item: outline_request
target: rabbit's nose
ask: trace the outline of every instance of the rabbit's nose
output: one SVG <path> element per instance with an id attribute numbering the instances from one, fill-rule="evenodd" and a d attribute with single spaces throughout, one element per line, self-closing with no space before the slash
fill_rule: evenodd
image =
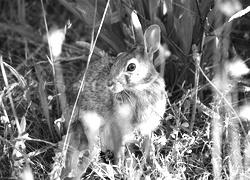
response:
<path id="1" fill-rule="evenodd" d="M 106 83 L 107 87 L 109 87 L 109 88 L 113 86 L 114 85 L 114 81 L 112 80 L 107 80 Z"/>

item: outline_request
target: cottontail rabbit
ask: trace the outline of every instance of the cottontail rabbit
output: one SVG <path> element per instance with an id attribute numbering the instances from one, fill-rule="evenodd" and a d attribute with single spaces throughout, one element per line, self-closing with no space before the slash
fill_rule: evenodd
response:
<path id="1" fill-rule="evenodd" d="M 141 33 L 141 40 L 132 49 L 127 52 L 121 53 L 115 58 L 109 57 L 104 57 L 100 60 L 91 62 L 86 74 L 85 85 L 78 100 L 77 107 L 74 113 L 73 119 L 79 122 L 75 129 L 75 135 L 72 139 L 77 138 L 79 143 L 74 145 L 78 149 L 74 151 L 69 163 L 71 167 L 78 169 L 76 173 L 77 179 L 83 173 L 94 156 L 96 146 L 97 148 L 100 141 L 100 146 L 103 151 L 108 149 L 114 152 L 115 164 L 119 161 L 123 161 L 124 153 L 124 146 L 132 142 L 134 138 L 134 132 L 137 131 L 148 140 L 151 133 L 159 124 L 165 110 L 166 101 L 164 80 L 155 69 L 153 63 L 153 53 L 158 50 L 160 43 L 160 29 L 157 25 L 153 25 L 146 29 L 144 36 Z M 82 163 L 80 168 L 76 166 L 79 152 L 85 150 L 90 150 L 87 158 Z M 145 151 L 148 151 L 150 145 L 146 141 Z M 70 109 L 64 113 L 71 113 L 72 107 Z"/>

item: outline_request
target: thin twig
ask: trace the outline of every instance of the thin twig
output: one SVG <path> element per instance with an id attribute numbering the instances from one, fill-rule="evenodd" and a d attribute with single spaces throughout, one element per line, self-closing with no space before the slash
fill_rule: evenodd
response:
<path id="1" fill-rule="evenodd" d="M 43 16 L 45 25 L 46 33 L 47 38 L 49 47 L 50 58 L 48 58 L 49 61 L 52 67 L 53 74 L 53 78 L 55 90 L 56 91 L 55 94 L 57 94 L 56 82 L 55 77 L 55 72 L 54 59 L 53 57 L 51 48 L 52 48 L 49 43 L 49 33 L 46 19 L 44 6 L 43 1 L 44 0 L 41 0 L 41 3 L 43 12 Z M 55 140 L 54 138 L 54 134 L 53 130 L 51 126 L 50 120 L 48 119 L 47 118 L 48 123 L 47 121 L 50 131 L 50 132 L 52 136 L 53 141 Z M 57 104 L 57 110 L 59 110 L 59 103 L 55 103 Z"/>
<path id="2" fill-rule="evenodd" d="M 194 124 L 196 115 L 197 103 L 198 90 L 199 82 L 199 68 L 200 64 L 201 54 L 198 53 L 198 50 L 196 45 L 193 45 L 192 50 L 193 48 L 193 61 L 194 59 L 196 69 L 195 70 L 195 74 L 194 91 L 194 95 L 193 97 L 194 99 L 192 111 L 191 120 L 189 128 L 189 132 L 191 135 L 191 133 L 193 129 Z"/>
<path id="3" fill-rule="evenodd" d="M 105 8 L 100 24 L 94 41 L 94 34 L 95 18 L 94 19 L 92 35 L 91 45 L 92 45 L 90 49 L 90 53 L 89 54 L 87 63 L 85 72 L 82 78 L 80 87 L 77 95 L 76 100 L 73 107 L 70 118 L 67 129 L 66 138 L 65 136 L 65 141 L 62 152 L 65 156 L 68 148 L 69 142 L 69 137 L 70 125 L 72 122 L 72 121 L 76 107 L 77 107 L 77 102 L 80 96 L 81 92 L 84 88 L 85 82 L 84 84 L 86 75 L 88 69 L 91 58 L 94 51 L 94 48 L 95 46 L 100 33 L 104 20 L 109 6 L 110 0 L 108 0 L 108 1 Z"/>

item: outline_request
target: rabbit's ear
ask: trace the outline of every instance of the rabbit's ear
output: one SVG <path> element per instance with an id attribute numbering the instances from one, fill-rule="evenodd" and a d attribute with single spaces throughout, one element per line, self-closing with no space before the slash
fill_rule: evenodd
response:
<path id="1" fill-rule="evenodd" d="M 135 38 L 135 43 L 139 45 L 143 45 L 144 41 L 143 43 L 143 34 L 142 27 L 140 23 L 139 19 L 136 13 L 136 11 L 132 11 L 131 16 L 131 18 L 133 26 L 133 30 Z"/>
<path id="2" fill-rule="evenodd" d="M 151 26 L 147 28 L 144 34 L 144 41 L 145 49 L 147 52 L 147 53 L 152 55 L 155 52 L 159 49 L 160 45 L 160 35 L 161 37 L 160 27 L 157 25 L 151 25 Z"/>

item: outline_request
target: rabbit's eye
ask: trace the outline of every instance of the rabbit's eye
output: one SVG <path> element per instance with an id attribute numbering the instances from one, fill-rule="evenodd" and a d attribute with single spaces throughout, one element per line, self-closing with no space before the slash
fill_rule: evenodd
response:
<path id="1" fill-rule="evenodd" d="M 131 72 L 135 70 L 136 68 L 136 67 L 135 63 L 130 63 L 127 67 L 127 71 L 130 71 Z"/>

